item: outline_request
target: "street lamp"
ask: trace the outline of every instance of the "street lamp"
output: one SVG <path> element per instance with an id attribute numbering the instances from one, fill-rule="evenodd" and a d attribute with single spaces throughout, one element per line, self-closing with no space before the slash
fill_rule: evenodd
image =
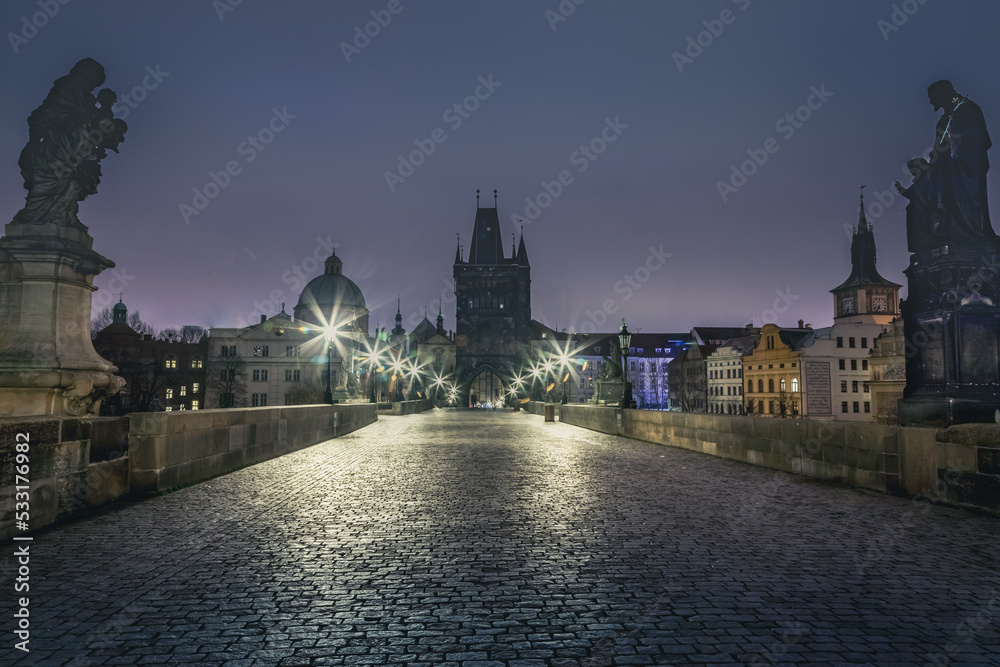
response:
<path id="1" fill-rule="evenodd" d="M 328 404 L 334 404 L 332 386 L 331 384 L 332 352 L 333 341 L 336 334 L 336 327 L 326 326 L 323 330 L 324 337 L 327 342 L 327 363 L 326 384 L 324 392 L 324 402 Z"/>
<path id="2" fill-rule="evenodd" d="M 622 354 L 623 364 L 624 384 L 621 402 L 621 408 L 625 409 L 631 407 L 632 403 L 632 386 L 628 378 L 628 352 L 632 334 L 628 330 L 623 317 L 619 335 L 619 341 Z"/>

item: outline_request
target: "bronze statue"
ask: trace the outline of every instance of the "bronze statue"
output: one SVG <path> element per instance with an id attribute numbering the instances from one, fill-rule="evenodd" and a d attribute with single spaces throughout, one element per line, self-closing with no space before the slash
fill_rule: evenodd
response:
<path id="1" fill-rule="evenodd" d="M 919 157 L 906 163 L 913 177 L 912 185 L 905 189 L 897 180 L 896 189 L 910 201 L 907 207 L 907 231 L 909 250 L 915 252 L 951 245 L 979 249 L 999 247 L 989 216 L 986 186 L 986 177 L 989 165 L 987 150 L 992 146 L 983 114 L 978 105 L 956 92 L 948 80 L 940 80 L 928 87 L 928 97 L 935 110 L 945 110 L 937 124 L 935 143 L 929 161 Z"/>
<path id="2" fill-rule="evenodd" d="M 101 178 L 100 161 L 106 157 L 108 149 L 116 153 L 128 127 L 124 121 L 113 118 L 112 109 L 118 98 L 111 89 L 101 89 L 96 97 L 91 91 L 105 82 L 105 69 L 93 59 L 87 58 L 75 63 L 69 74 L 56 80 L 42 104 L 29 115 L 29 141 L 22 151 L 18 162 L 27 194 L 25 207 L 15 216 L 15 222 L 26 224 L 56 223 L 60 225 L 81 226 L 78 216 L 79 201 L 96 192 Z"/>

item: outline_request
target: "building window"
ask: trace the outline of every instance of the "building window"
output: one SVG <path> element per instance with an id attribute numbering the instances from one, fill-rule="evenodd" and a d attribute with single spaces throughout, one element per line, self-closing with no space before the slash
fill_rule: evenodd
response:
<path id="1" fill-rule="evenodd" d="M 838 360 L 839 364 L 839 370 L 844 371 L 842 370 L 846 370 L 846 360 L 844 359 L 840 359 Z"/>
<path id="2" fill-rule="evenodd" d="M 864 405 L 864 412 L 866 413 L 870 413 L 870 402 L 865 400 Z"/>
<path id="3" fill-rule="evenodd" d="M 194 369 L 199 369 L 203 367 L 203 361 L 201 360 L 192 360 L 191 364 L 191 368 Z"/>
<path id="4" fill-rule="evenodd" d="M 298 347 L 294 346 L 286 346 L 286 356 L 291 357 L 300 357 L 300 351 Z"/>
<path id="5" fill-rule="evenodd" d="M 848 413 L 848 402 L 844 401 L 841 404 L 841 409 L 842 413 Z"/>
<path id="6" fill-rule="evenodd" d="M 236 356 L 236 348 L 235 344 L 230 346 L 221 346 L 221 356 L 226 357 L 232 357 Z"/>
<path id="7" fill-rule="evenodd" d="M 198 383 L 193 383 L 192 386 L 192 393 L 195 394 L 199 393 L 200 388 L 200 384 Z"/>
<path id="8" fill-rule="evenodd" d="M 867 359 L 863 359 L 862 362 L 862 370 L 868 371 L 869 367 L 869 363 Z"/>
<path id="9" fill-rule="evenodd" d="M 867 343 L 867 339 L 866 337 L 862 337 L 861 340 L 861 348 L 866 348 L 868 347 Z"/>
<path id="10" fill-rule="evenodd" d="M 187 394 L 186 385 L 181 385 L 179 395 L 182 396 L 186 396 Z"/>
<path id="11" fill-rule="evenodd" d="M 792 381 L 792 392 L 798 392 L 799 390 L 799 382 L 798 378 L 793 378 Z"/>
<path id="12" fill-rule="evenodd" d="M 773 394 L 774 390 L 774 382 L 773 378 L 769 378 L 771 379 L 768 379 L 768 392 Z"/>
<path id="13" fill-rule="evenodd" d="M 165 361 L 165 368 L 170 369 L 174 369 L 177 367 L 176 362 L 176 360 L 170 359 L 169 359 Z"/>
<path id="14" fill-rule="evenodd" d="M 857 368 L 857 360 L 855 359 L 851 359 L 851 370 L 856 372 Z"/>
<path id="15" fill-rule="evenodd" d="M 753 393 L 753 382 L 754 381 L 750 380 L 748 382 L 747 393 Z"/>
<path id="16" fill-rule="evenodd" d="M 252 396 L 252 407 L 260 407 L 267 406 L 267 393 L 253 393 Z"/>
<path id="17" fill-rule="evenodd" d="M 186 409 L 186 404 L 180 404 L 179 409 L 181 411 L 185 411 Z"/>
<path id="18" fill-rule="evenodd" d="M 856 394 L 859 390 L 859 381 L 854 380 L 856 381 L 852 381 L 852 392 Z"/>
<path id="19" fill-rule="evenodd" d="M 774 408 L 774 401 L 769 399 L 768 404 L 768 413 L 773 414 L 775 413 Z"/>
<path id="20" fill-rule="evenodd" d="M 781 393 L 786 391 L 786 382 L 785 378 L 781 378 L 779 382 L 780 389 Z"/>
<path id="21" fill-rule="evenodd" d="M 168 388 L 166 389 L 165 398 L 168 400 L 173 399 L 173 397 L 174 393 L 172 388 Z"/>
<path id="22" fill-rule="evenodd" d="M 849 337 L 848 341 L 849 345 L 850 348 L 854 348 L 856 347 L 855 342 L 855 338 L 853 337 Z"/>
<path id="23" fill-rule="evenodd" d="M 199 410 L 200 408 L 200 404 L 199 400 L 192 400 L 192 410 Z"/>
<path id="24" fill-rule="evenodd" d="M 842 380 L 840 385 L 841 387 L 841 392 L 846 393 L 847 391 L 847 382 L 846 380 Z"/>
<path id="25" fill-rule="evenodd" d="M 863 382 L 863 392 L 866 393 L 870 393 L 870 389 L 869 384 L 868 382 Z"/>
<path id="26" fill-rule="evenodd" d="M 169 406 L 168 405 L 165 409 L 166 412 L 169 412 L 173 410 L 173 408 Z"/>
<path id="27" fill-rule="evenodd" d="M 853 402 L 852 406 L 853 408 L 853 412 L 855 413 L 859 413 L 859 402 Z"/>
<path id="28" fill-rule="evenodd" d="M 763 383 L 763 379 L 758 379 L 758 393 L 762 393 L 764 392 Z"/>
<path id="29" fill-rule="evenodd" d="M 837 345 L 835 345 L 839 348 L 842 348 L 843 346 L 843 337 L 837 337 Z"/>

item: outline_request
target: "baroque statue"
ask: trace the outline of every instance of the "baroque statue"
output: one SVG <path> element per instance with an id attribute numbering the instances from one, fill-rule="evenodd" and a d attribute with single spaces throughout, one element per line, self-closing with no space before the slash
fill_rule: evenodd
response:
<path id="1" fill-rule="evenodd" d="M 912 184 L 905 188 L 897 181 L 895 187 L 909 202 L 906 211 L 907 234 L 909 250 L 916 253 L 948 245 L 967 248 L 992 250 L 998 248 L 998 239 L 992 227 L 988 210 L 986 178 L 989 167 L 987 152 L 991 145 L 983 113 L 978 105 L 955 91 L 950 81 L 940 80 L 927 87 L 929 100 L 935 111 L 944 110 L 937 124 L 934 146 L 928 159 L 916 158 L 906 163 L 913 178 Z"/>
<path id="2" fill-rule="evenodd" d="M 105 82 L 105 70 L 97 61 L 86 57 L 74 65 L 68 74 L 56 80 L 43 102 L 28 118 L 29 140 L 22 151 L 18 162 L 27 194 L 25 207 L 15 216 L 14 222 L 25 224 L 57 223 L 61 226 L 82 226 L 77 215 L 80 201 L 97 192 L 101 177 L 101 162 L 110 150 L 117 153 L 127 128 L 126 122 L 113 117 L 112 108 L 117 101 L 116 94 L 109 89 L 101 89 L 96 96 L 91 91 Z"/>

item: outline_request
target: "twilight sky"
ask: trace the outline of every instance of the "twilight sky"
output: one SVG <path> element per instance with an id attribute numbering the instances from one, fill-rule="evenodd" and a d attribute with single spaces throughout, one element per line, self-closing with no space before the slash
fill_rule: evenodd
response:
<path id="1" fill-rule="evenodd" d="M 97 276 L 94 310 L 112 304 L 123 284 L 126 304 L 155 326 L 236 326 L 275 312 L 283 300 L 290 314 L 304 281 L 320 273 L 331 242 L 368 301 L 372 322 L 391 325 L 399 293 L 407 331 L 445 295 L 445 327 L 454 328 L 454 303 L 450 288 L 457 232 L 468 249 L 479 187 L 488 206 L 497 187 L 506 247 L 521 217 L 532 267 L 532 316 L 559 330 L 611 330 L 623 314 L 634 330 L 655 332 L 773 320 L 792 327 L 799 318 L 822 327 L 832 322 L 832 289 L 849 275 L 849 228 L 858 218 L 858 185 L 866 184 L 866 208 L 875 229 L 881 274 L 905 285 L 904 203 L 892 187 L 906 160 L 930 148 L 936 119 L 925 93 L 928 84 L 944 77 L 981 106 L 994 133 L 1000 133 L 1000 5 L 993 0 L 880 2 L 851 0 L 833 2 L 520 0 L 493 2 L 397 0 L 346 1 L 176 0 L 166 3 L 6 0 L 0 9 L 2 80 L 7 102 L 0 108 L 0 208 L 8 222 L 24 203 L 16 157 L 27 140 L 27 116 L 78 59 L 90 56 L 104 65 L 129 129 L 120 153 L 105 160 L 100 191 L 81 204 L 80 217 L 95 238 L 94 249 L 115 261 L 118 269 Z M 996 206 L 1000 174 L 993 173 L 989 189 Z M 732 174 L 755 155 L 746 178 Z"/>

